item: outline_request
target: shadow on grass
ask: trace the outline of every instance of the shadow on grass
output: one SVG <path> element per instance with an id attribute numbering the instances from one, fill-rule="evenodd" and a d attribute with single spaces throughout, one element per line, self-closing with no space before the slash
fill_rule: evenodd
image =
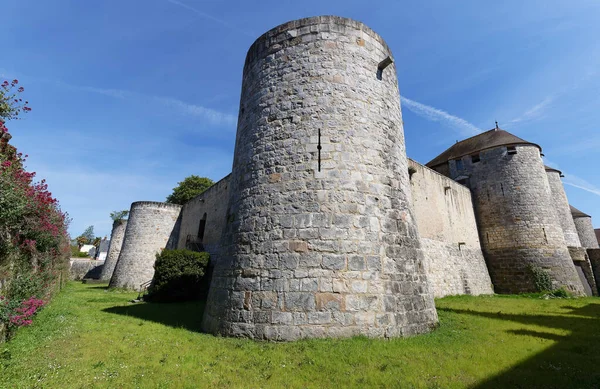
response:
<path id="1" fill-rule="evenodd" d="M 570 331 L 568 335 L 562 335 L 546 332 L 542 329 L 536 330 L 525 329 L 509 330 L 505 332 L 515 335 L 532 337 L 555 341 L 554 345 L 505 371 L 473 387 L 479 388 L 600 388 L 600 370 L 597 368 L 600 362 L 600 304 L 589 304 L 583 307 L 566 306 L 570 311 L 563 314 L 549 315 L 530 315 L 497 313 L 480 311 L 439 308 L 440 310 L 462 314 L 482 317 L 495 320 L 503 320 L 550 329 L 557 329 Z"/>
<path id="2" fill-rule="evenodd" d="M 159 323 L 176 328 L 183 328 L 195 332 L 201 332 L 201 325 L 205 303 L 202 301 L 192 301 L 194 302 L 171 303 L 142 303 L 125 306 L 119 306 L 103 309 L 104 312 L 128 316 Z"/>

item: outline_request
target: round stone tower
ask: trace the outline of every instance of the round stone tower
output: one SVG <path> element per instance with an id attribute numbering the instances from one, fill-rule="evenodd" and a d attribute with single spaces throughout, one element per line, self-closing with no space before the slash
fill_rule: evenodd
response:
<path id="1" fill-rule="evenodd" d="M 173 248 L 177 241 L 180 221 L 181 205 L 157 202 L 144 201 L 132 203 L 120 254 L 108 287 L 115 287 L 138 290 L 142 284 L 151 280 L 154 274 L 154 264 L 156 259 L 155 255 L 165 248 Z"/>
<path id="2" fill-rule="evenodd" d="M 123 240 L 125 233 L 127 222 L 127 220 L 116 220 L 113 224 L 110 241 L 109 247 L 107 255 L 100 277 L 101 280 L 110 280 L 116 266 L 121 249 Z"/>
<path id="3" fill-rule="evenodd" d="M 581 242 L 582 247 L 594 249 L 598 249 L 599 245 L 596 237 L 591 218 L 591 216 L 584 213 L 576 208 L 571 206 L 571 212 L 579 238 Z"/>
<path id="4" fill-rule="evenodd" d="M 545 168 L 552 195 L 555 208 L 564 236 L 566 245 L 570 247 L 581 247 L 581 243 L 577 231 L 575 224 L 571 215 L 571 211 L 561 178 L 562 174 L 560 171 L 546 166 Z"/>
<path id="5" fill-rule="evenodd" d="M 225 254 L 216 265 L 204 317 L 204 326 L 207 331 L 226 335 L 275 340 L 291 340 L 307 337 L 341 337 L 361 334 L 372 337 L 388 337 L 427 332 L 437 324 L 437 316 L 424 269 L 418 234 L 410 205 L 410 189 L 396 74 L 391 52 L 381 37 L 360 22 L 333 16 L 323 16 L 291 21 L 266 32 L 249 49 L 244 68 L 240 109 L 232 174 L 232 187 L 224 238 Z"/>
<path id="6" fill-rule="evenodd" d="M 583 294 L 583 287 L 569 253 L 541 156 L 541 148 L 537 145 L 523 140 L 503 130 L 496 128 L 456 144 L 449 154 L 449 169 L 454 177 L 467 182 L 472 191 L 482 246 L 496 293 L 510 293 L 537 292 L 535 271 L 541 269 L 550 276 L 553 288 L 563 287 L 576 294 Z"/>

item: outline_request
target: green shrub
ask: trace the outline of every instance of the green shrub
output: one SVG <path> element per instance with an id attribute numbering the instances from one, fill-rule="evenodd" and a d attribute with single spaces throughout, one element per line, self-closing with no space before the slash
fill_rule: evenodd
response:
<path id="1" fill-rule="evenodd" d="M 563 287 L 551 291 L 549 294 L 553 297 L 558 298 L 567 298 L 572 297 L 571 293 L 570 293 Z"/>
<path id="2" fill-rule="evenodd" d="M 535 287 L 540 292 L 546 292 L 552 290 L 552 281 L 548 272 L 543 269 L 539 267 L 534 265 L 530 265 L 529 270 L 531 271 Z"/>
<path id="3" fill-rule="evenodd" d="M 89 256 L 89 254 L 85 252 L 77 252 L 76 257 L 79 258 L 88 258 Z"/>
<path id="4" fill-rule="evenodd" d="M 200 298 L 206 281 L 204 276 L 206 272 L 209 261 L 209 254 L 205 252 L 197 252 L 189 250 L 163 250 L 158 256 L 154 266 L 155 272 L 153 280 L 146 297 L 147 301 L 166 302 L 192 300 Z"/>

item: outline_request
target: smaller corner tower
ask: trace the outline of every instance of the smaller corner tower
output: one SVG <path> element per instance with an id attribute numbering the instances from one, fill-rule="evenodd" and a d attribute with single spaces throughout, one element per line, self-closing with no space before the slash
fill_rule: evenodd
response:
<path id="1" fill-rule="evenodd" d="M 583 288 L 570 256 L 555 206 L 541 155 L 541 147 L 497 127 L 491 130 L 457 143 L 428 163 L 427 166 L 468 186 L 472 192 L 482 246 L 496 293 L 520 293 L 537 291 L 534 268 L 541 268 L 551 277 L 553 288 L 563 287 L 576 294 L 583 294 Z"/>
<path id="2" fill-rule="evenodd" d="M 570 209 L 579 238 L 581 242 L 582 247 L 592 249 L 598 249 L 599 247 L 598 241 L 593 227 L 591 216 L 583 212 L 572 206 L 570 206 Z"/>
<path id="3" fill-rule="evenodd" d="M 139 290 L 142 284 L 152 280 L 154 273 L 154 265 L 156 258 L 156 254 L 165 248 L 174 248 L 177 243 L 179 231 L 181 205 L 147 201 L 141 201 L 132 203 L 123 240 L 121 251 L 110 282 L 109 287 L 114 287 Z"/>

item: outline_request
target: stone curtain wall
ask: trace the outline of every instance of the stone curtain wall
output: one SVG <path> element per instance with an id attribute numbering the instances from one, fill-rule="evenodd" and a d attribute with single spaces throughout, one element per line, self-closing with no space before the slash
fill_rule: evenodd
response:
<path id="1" fill-rule="evenodd" d="M 480 245 L 470 190 L 437 172 L 409 159 L 409 166 L 415 170 L 411 177 L 412 202 L 425 258 L 425 267 L 436 297 L 461 294 L 494 294 L 493 288 Z"/>
<path id="2" fill-rule="evenodd" d="M 244 69 L 241 102 L 231 183 L 231 198 L 224 237 L 227 243 L 222 259 L 216 264 L 204 318 L 204 326 L 209 332 L 273 340 L 290 340 L 308 337 L 344 337 L 358 335 L 373 337 L 392 337 L 426 332 L 436 326 L 437 316 L 424 269 L 418 234 L 411 209 L 409 182 L 395 66 L 389 65 L 378 74 L 378 67 L 391 53 L 381 38 L 366 26 L 353 20 L 329 16 L 304 19 L 283 24 L 260 37 L 249 50 Z M 321 172 L 319 168 L 319 140 L 321 147 Z"/>
<path id="3" fill-rule="evenodd" d="M 581 243 L 577 231 L 571 212 L 567 197 L 560 177 L 560 173 L 555 171 L 548 170 L 546 171 L 553 199 L 554 206 L 560 223 L 567 246 L 576 247 L 581 247 Z"/>
<path id="4" fill-rule="evenodd" d="M 190 248 L 194 245 L 192 242 L 197 240 L 200 221 L 205 213 L 207 215 L 204 234 L 202 242 L 205 250 L 211 254 L 211 265 L 217 262 L 220 253 L 221 243 L 221 236 L 226 223 L 227 215 L 227 209 L 229 197 L 230 174 L 216 183 L 204 192 L 184 205 L 181 213 L 182 217 L 178 245 L 179 249 Z"/>
<path id="5" fill-rule="evenodd" d="M 132 203 L 129 217 L 123 241 L 121 252 L 110 282 L 109 287 L 115 287 L 138 290 L 141 284 L 151 280 L 154 274 L 154 263 L 156 259 L 156 254 L 165 248 L 175 248 L 179 237 L 180 213 L 181 209 L 180 205 L 155 202 L 144 201 Z"/>
<path id="6" fill-rule="evenodd" d="M 87 277 L 95 275 L 100 272 L 105 262 L 103 261 L 88 259 L 70 259 L 70 280 L 81 280 Z"/>
<path id="7" fill-rule="evenodd" d="M 586 295 L 598 295 L 597 291 L 597 287 L 591 264 L 589 259 L 588 254 L 586 249 L 581 247 L 569 247 L 569 252 L 579 276 L 585 291 Z"/>
<path id="8" fill-rule="evenodd" d="M 106 257 L 105 264 L 102 270 L 101 274 L 100 279 L 107 281 L 111 279 L 113 273 L 119 257 L 127 224 L 127 220 L 118 220 L 113 223 L 111 234 L 109 249 Z"/>
<path id="9" fill-rule="evenodd" d="M 600 244 L 600 229 L 595 229 L 594 231 L 596 236 L 597 242 L 598 243 Z"/>
<path id="10" fill-rule="evenodd" d="M 596 282 L 596 287 L 598 292 L 600 292 L 600 249 L 587 249 L 587 253 L 590 261 L 593 272 L 594 278 Z"/>
<path id="11" fill-rule="evenodd" d="M 591 217 L 579 217 L 573 218 L 581 243 L 582 247 L 589 248 L 599 248 L 599 246 L 594 230 Z"/>
<path id="12" fill-rule="evenodd" d="M 557 215 L 549 184 L 539 149 L 534 146 L 516 146 L 517 154 L 508 154 L 506 147 L 498 147 L 480 152 L 480 162 L 472 162 L 471 156 L 463 157 L 463 171 L 457 171 L 453 160 L 450 167 L 454 176 L 469 176 L 469 182 L 472 192 L 479 229 L 481 243 L 494 287 L 497 293 L 516 293 L 536 291 L 533 276 L 529 266 L 537 266 L 547 271 L 551 277 L 554 288 L 564 287 L 575 294 L 583 294 L 583 288 L 570 257 Z"/>

